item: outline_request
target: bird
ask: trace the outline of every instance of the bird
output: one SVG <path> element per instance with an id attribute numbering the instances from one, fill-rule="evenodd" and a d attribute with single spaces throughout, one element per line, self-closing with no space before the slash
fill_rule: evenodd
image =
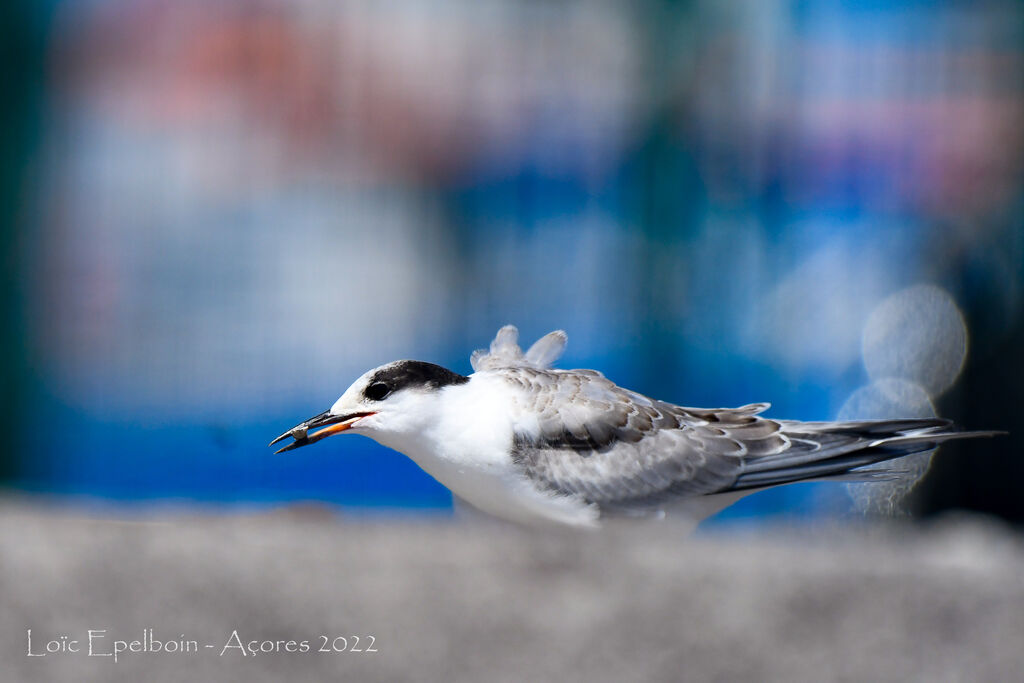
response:
<path id="1" fill-rule="evenodd" d="M 997 431 L 960 431 L 948 419 L 928 418 L 810 422 L 763 417 L 770 403 L 754 403 L 735 408 L 690 408 L 655 399 L 619 386 L 594 369 L 554 369 L 568 341 L 562 329 L 543 336 L 523 353 L 515 325 L 502 326 L 489 347 L 471 354 L 473 373 L 467 376 L 426 361 L 398 360 L 370 370 L 357 379 L 331 407 L 278 436 L 270 445 L 292 438 L 277 453 L 293 450 L 342 432 L 361 434 L 404 454 L 461 499 L 489 514 L 517 522 L 600 528 L 612 519 L 678 517 L 693 526 L 753 492 L 790 483 L 821 480 L 874 481 L 895 478 L 898 468 L 860 469 L 930 450 L 949 440 L 998 435 Z"/>

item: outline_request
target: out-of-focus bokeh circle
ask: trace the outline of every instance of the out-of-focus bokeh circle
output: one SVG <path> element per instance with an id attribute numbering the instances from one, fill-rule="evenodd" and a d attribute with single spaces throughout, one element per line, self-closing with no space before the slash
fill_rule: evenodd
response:
<path id="1" fill-rule="evenodd" d="M 957 305 L 946 291 L 934 285 L 918 285 L 903 290 L 887 298 L 873 310 L 865 326 L 862 341 L 862 351 L 864 364 L 871 379 L 875 381 L 887 378 L 901 378 L 919 385 L 933 399 L 938 397 L 954 383 L 962 368 L 967 353 L 967 332 L 963 317 Z"/>
<path id="2" fill-rule="evenodd" d="M 856 390 L 847 400 L 839 412 L 838 419 L 844 421 L 848 420 L 934 417 L 936 413 L 927 393 L 922 387 L 912 382 L 897 378 L 884 378 Z M 890 516 L 905 514 L 904 499 L 928 470 L 934 450 L 902 458 L 895 462 L 886 462 L 863 469 L 874 470 L 897 470 L 893 479 L 879 482 L 846 484 L 846 488 L 857 510 L 866 514 Z"/>
<path id="3" fill-rule="evenodd" d="M 927 392 L 918 384 L 899 378 L 883 378 L 855 391 L 844 404 L 838 415 L 839 420 L 906 418 L 923 418 L 936 416 L 936 412 Z"/>

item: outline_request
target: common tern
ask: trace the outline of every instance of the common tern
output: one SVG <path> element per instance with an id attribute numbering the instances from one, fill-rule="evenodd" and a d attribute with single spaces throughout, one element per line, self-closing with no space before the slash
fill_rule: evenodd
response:
<path id="1" fill-rule="evenodd" d="M 366 372 L 328 409 L 278 436 L 270 445 L 292 438 L 279 452 L 295 449 L 343 432 L 362 434 L 406 455 L 461 499 L 491 514 L 521 522 L 550 521 L 579 526 L 595 526 L 612 517 L 679 515 L 695 524 L 756 490 L 808 480 L 874 481 L 894 477 L 896 469 L 858 469 L 934 449 L 944 441 L 1001 434 L 993 431 L 957 431 L 950 421 L 938 417 L 815 423 L 762 417 L 769 404 L 755 403 L 736 408 L 688 408 L 654 399 L 618 386 L 593 369 L 560 370 L 551 367 L 563 352 L 568 336 L 561 330 L 545 335 L 523 353 L 518 344 L 518 330 L 512 325 L 501 328 L 488 350 L 475 351 L 470 362 L 475 373 L 465 376 L 429 362 L 399 360 Z"/>

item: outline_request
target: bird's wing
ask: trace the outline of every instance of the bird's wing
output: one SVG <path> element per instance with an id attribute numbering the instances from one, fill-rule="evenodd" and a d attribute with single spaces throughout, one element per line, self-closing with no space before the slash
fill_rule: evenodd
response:
<path id="1" fill-rule="evenodd" d="M 514 460 L 528 477 L 553 493 L 575 496 L 606 509 L 650 508 L 672 498 L 730 490 L 742 472 L 746 458 L 780 453 L 791 447 L 790 439 L 781 433 L 780 422 L 758 417 L 768 404 L 755 404 L 733 409 L 688 409 L 652 399 L 617 386 L 596 372 L 585 370 L 541 370 L 524 367 L 501 369 L 502 376 L 519 390 L 515 415 Z"/>

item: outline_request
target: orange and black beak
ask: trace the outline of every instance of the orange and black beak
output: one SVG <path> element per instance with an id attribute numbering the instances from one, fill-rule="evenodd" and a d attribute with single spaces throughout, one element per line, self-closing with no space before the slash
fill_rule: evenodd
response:
<path id="1" fill-rule="evenodd" d="M 328 410 L 307 420 L 275 438 L 269 445 L 273 445 L 289 437 L 295 440 L 276 451 L 275 454 L 287 451 L 314 443 L 328 436 L 348 430 L 356 422 L 360 419 L 375 414 L 374 412 L 362 412 L 345 415 L 333 415 Z M 324 428 L 311 434 L 308 433 L 310 429 L 320 428 Z"/>

